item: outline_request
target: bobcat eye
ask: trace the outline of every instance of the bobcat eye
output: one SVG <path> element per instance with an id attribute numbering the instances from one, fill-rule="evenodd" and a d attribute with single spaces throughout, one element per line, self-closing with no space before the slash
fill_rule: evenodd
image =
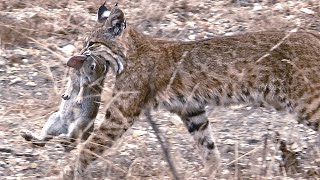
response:
<path id="1" fill-rule="evenodd" d="M 90 47 L 94 45 L 94 42 L 93 41 L 89 41 L 88 45 L 86 46 L 89 47 Z"/>
<path id="2" fill-rule="evenodd" d="M 90 68 L 92 71 L 95 70 L 96 64 L 91 64 Z"/>

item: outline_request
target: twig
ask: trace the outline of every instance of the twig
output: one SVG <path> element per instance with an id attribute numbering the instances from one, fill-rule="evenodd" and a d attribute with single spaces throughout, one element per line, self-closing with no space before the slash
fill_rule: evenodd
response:
<path id="1" fill-rule="evenodd" d="M 152 128 L 161 146 L 161 148 L 164 154 L 166 160 L 169 166 L 169 167 L 174 179 L 176 180 L 180 180 L 179 179 L 176 168 L 175 167 L 172 161 L 172 159 L 169 153 L 168 149 L 165 145 L 160 136 L 160 131 L 153 120 L 152 121 L 151 111 L 149 107 L 147 107 L 144 112 L 145 115 L 147 120 L 148 120 L 151 125 Z"/>
<path id="2" fill-rule="evenodd" d="M 257 63 L 261 61 L 271 55 L 270 53 L 279 47 L 285 40 L 291 36 L 291 34 L 298 31 L 300 27 L 297 27 L 293 29 L 287 34 L 285 35 L 287 36 L 285 36 L 275 45 L 268 51 L 270 52 L 268 52 L 258 59 L 256 62 Z"/>
<path id="3" fill-rule="evenodd" d="M 239 167 L 238 163 L 239 151 L 239 142 L 237 139 L 237 142 L 235 144 L 235 161 L 236 159 L 235 164 L 235 177 L 233 178 L 238 179 L 239 179 Z"/>
<path id="4" fill-rule="evenodd" d="M 254 152 L 255 152 L 260 148 L 263 146 L 261 145 L 248 152 L 237 158 L 238 159 L 233 160 L 225 165 L 225 166 L 229 166 L 231 164 L 239 160 L 248 155 L 253 153 Z"/>

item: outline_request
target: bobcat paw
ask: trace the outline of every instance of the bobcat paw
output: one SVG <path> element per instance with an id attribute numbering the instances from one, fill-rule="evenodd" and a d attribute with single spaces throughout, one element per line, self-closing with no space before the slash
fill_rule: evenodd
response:
<path id="1" fill-rule="evenodd" d="M 216 173 L 220 166 L 220 154 L 218 150 L 211 150 L 210 152 L 209 150 L 204 158 L 205 168 L 206 173 L 209 175 L 214 175 Z"/>
<path id="2" fill-rule="evenodd" d="M 62 99 L 67 100 L 68 100 L 70 99 L 70 95 L 66 93 L 65 93 L 61 95 Z"/>

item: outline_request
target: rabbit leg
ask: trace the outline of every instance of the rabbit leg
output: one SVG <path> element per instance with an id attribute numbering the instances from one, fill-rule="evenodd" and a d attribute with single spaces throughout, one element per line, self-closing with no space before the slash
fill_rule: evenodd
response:
<path id="1" fill-rule="evenodd" d="M 61 144 L 64 146 L 66 152 L 68 152 L 75 148 L 77 144 L 77 141 L 81 139 L 84 140 L 86 140 L 89 136 L 93 130 L 94 124 L 94 119 L 93 119 L 86 117 L 80 117 L 73 123 L 69 126 L 68 132 L 67 134 L 63 134 L 58 137 L 62 140 L 63 140 Z"/>
<path id="2" fill-rule="evenodd" d="M 71 77 L 68 77 L 68 81 L 66 90 L 64 94 L 63 93 L 61 97 L 65 100 L 69 100 L 70 99 L 72 90 L 73 90 L 72 86 L 72 82 Z"/>
<path id="3" fill-rule="evenodd" d="M 89 83 L 90 85 L 90 81 L 89 78 L 84 74 L 86 73 L 81 73 L 80 82 L 79 80 L 80 84 L 80 89 L 78 94 L 76 98 L 76 103 L 80 105 L 81 104 L 82 104 L 84 97 L 84 92 L 87 87 L 88 89 Z"/>
<path id="4" fill-rule="evenodd" d="M 32 144 L 43 147 L 46 143 L 48 140 L 52 139 L 53 136 L 56 136 L 60 134 L 67 133 L 66 123 L 65 125 L 65 123 L 61 121 L 60 117 L 59 112 L 55 112 L 57 113 L 53 113 L 49 118 L 42 129 L 40 136 L 36 135 L 30 131 L 29 130 L 25 130 L 21 132 L 21 136 L 27 141 L 32 141 Z"/>
<path id="5" fill-rule="evenodd" d="M 85 84 L 81 86 L 80 85 L 80 90 L 77 96 L 76 100 L 77 104 L 82 104 L 83 100 L 84 96 L 83 98 L 84 94 L 84 89 L 86 85 Z"/>

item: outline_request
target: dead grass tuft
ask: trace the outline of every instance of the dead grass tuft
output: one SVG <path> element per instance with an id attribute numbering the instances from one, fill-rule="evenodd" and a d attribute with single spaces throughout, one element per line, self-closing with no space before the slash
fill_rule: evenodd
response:
<path id="1" fill-rule="evenodd" d="M 53 30 L 53 26 L 47 25 L 45 25 L 48 20 L 48 19 L 44 17 L 37 14 L 36 14 L 28 19 L 26 19 L 18 20 L 18 19 L 7 16 L 0 16 L 0 39 L 1 45 L 6 46 L 27 46 L 29 42 L 30 42 L 28 37 L 34 37 L 45 38 L 51 35 L 51 33 Z"/>

